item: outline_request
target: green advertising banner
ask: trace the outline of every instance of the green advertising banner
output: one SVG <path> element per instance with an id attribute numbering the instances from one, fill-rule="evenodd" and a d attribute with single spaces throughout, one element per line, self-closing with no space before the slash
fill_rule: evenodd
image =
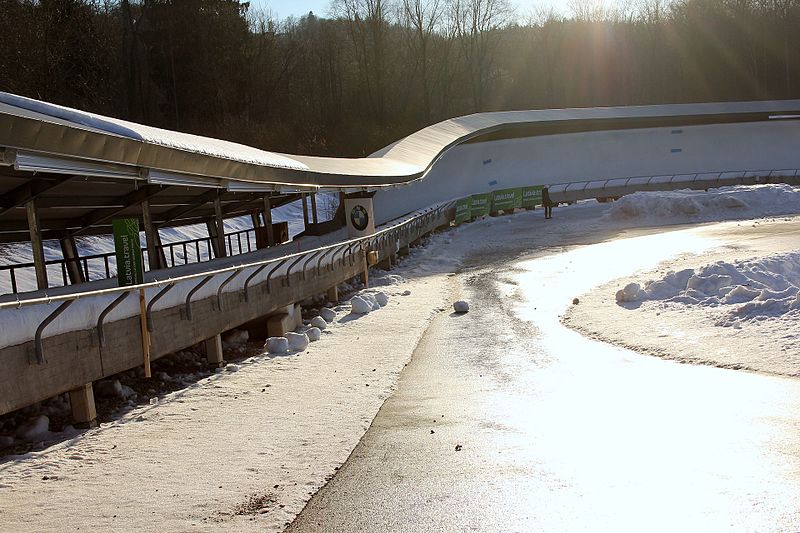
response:
<path id="1" fill-rule="evenodd" d="M 114 219 L 112 223 L 116 255 L 119 286 L 127 286 L 141 284 L 143 280 L 143 260 L 139 235 L 139 223 L 137 219 Z"/>
<path id="2" fill-rule="evenodd" d="M 469 221 L 471 217 L 471 197 L 466 197 L 468 198 L 463 198 L 457 201 L 456 205 L 456 209 L 455 224 L 457 225 Z"/>
<path id="3" fill-rule="evenodd" d="M 528 187 L 524 187 L 522 190 L 522 207 L 528 208 L 532 208 L 536 206 L 542 204 L 542 192 L 543 186 L 532 186 Z"/>
<path id="4" fill-rule="evenodd" d="M 484 194 L 475 194 L 470 197 L 470 217 L 474 218 L 488 215 L 491 207 L 492 195 L 491 193 L 486 193 Z"/>
<path id="5" fill-rule="evenodd" d="M 503 211 L 509 211 L 515 208 L 522 207 L 522 189 L 518 188 L 513 189 L 506 189 L 495 191 L 493 193 L 491 212 Z"/>

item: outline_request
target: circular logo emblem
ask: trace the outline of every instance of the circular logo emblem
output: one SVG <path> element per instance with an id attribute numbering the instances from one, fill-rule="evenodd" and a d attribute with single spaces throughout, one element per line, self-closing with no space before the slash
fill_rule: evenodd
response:
<path id="1" fill-rule="evenodd" d="M 357 205 L 352 208 L 350 215 L 350 219 L 353 226 L 356 230 L 361 231 L 366 230 L 369 223 L 369 216 L 367 211 L 362 205 Z"/>

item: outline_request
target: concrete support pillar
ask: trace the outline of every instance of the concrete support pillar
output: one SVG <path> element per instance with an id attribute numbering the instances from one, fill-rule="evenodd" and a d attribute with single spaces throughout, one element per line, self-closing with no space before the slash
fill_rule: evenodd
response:
<path id="1" fill-rule="evenodd" d="M 318 215 L 316 199 L 316 193 L 312 193 L 311 192 L 310 197 L 312 212 L 312 219 L 314 224 L 318 224 Z"/>
<path id="2" fill-rule="evenodd" d="M 78 284 L 86 281 L 85 277 L 85 273 L 81 267 L 79 259 L 79 255 L 74 236 L 68 236 L 62 238 L 59 240 L 63 257 L 66 261 L 66 270 L 69 278 L 70 284 Z"/>
<path id="3" fill-rule="evenodd" d="M 227 256 L 225 244 L 225 239 L 224 220 L 222 211 L 221 198 L 219 193 L 214 201 L 214 209 L 215 211 L 214 222 L 216 226 L 216 230 L 218 243 L 218 253 L 217 257 L 225 257 Z"/>
<path id="4" fill-rule="evenodd" d="M 154 226 L 150 209 L 149 201 L 145 200 L 142 204 L 142 216 L 146 242 L 146 247 L 148 254 L 148 266 L 150 271 L 156 270 L 166 267 L 166 261 L 164 256 L 163 248 L 158 247 L 161 245 L 158 229 Z"/>
<path id="5" fill-rule="evenodd" d="M 221 334 L 218 334 L 205 341 L 205 350 L 207 362 L 209 366 L 216 368 L 224 366 L 225 364 L 223 353 Z"/>
<path id="6" fill-rule="evenodd" d="M 35 200 L 31 200 L 26 203 L 26 207 L 29 229 L 38 289 L 44 289 L 48 288 L 48 283 L 43 244 L 39 223 L 38 215 L 35 204 Z"/>
<path id="7" fill-rule="evenodd" d="M 269 196 L 264 196 L 264 221 L 266 229 L 267 235 L 267 245 L 270 247 L 275 245 L 275 241 L 273 225 L 271 209 L 271 202 Z"/>
<path id="8" fill-rule="evenodd" d="M 76 426 L 85 427 L 95 427 L 97 416 L 92 384 L 93 383 L 89 383 L 76 389 L 69 391 L 69 395 L 73 420 Z"/>
<path id="9" fill-rule="evenodd" d="M 338 286 L 334 286 L 327 290 L 326 295 L 328 301 L 332 303 L 338 303 L 339 301 Z"/>

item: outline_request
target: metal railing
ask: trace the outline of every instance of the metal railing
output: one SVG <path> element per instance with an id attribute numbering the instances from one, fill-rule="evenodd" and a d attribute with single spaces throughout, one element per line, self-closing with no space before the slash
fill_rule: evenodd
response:
<path id="1" fill-rule="evenodd" d="M 676 189 L 680 187 L 714 188 L 731 184 L 788 182 L 797 183 L 800 169 L 766 169 L 762 170 L 729 170 L 714 172 L 632 176 L 557 183 L 549 186 L 550 195 L 581 198 L 594 196 L 608 190 L 645 191 L 656 187 L 668 189 Z"/>
<path id="2" fill-rule="evenodd" d="M 71 285 L 69 271 L 72 264 L 77 264 L 85 282 L 116 277 L 116 252 L 107 252 L 98 254 L 84 255 L 77 258 L 58 258 L 45 261 L 51 287 Z M 216 258 L 211 236 L 167 243 L 157 246 L 158 252 L 163 254 L 167 268 L 212 260 Z M 225 234 L 226 256 L 239 255 L 256 251 L 255 228 L 250 228 Z M 6 278 L 10 284 L 11 294 L 20 293 L 19 271 L 34 272 L 36 263 L 28 262 L 5 265 L 0 265 L 0 279 Z M 148 250 L 143 246 L 144 269 L 149 272 Z M 53 282 L 61 281 L 60 285 Z M 54 272 L 56 277 L 50 277 Z"/>
<path id="3" fill-rule="evenodd" d="M 146 317 L 148 329 L 152 331 L 155 327 L 153 313 L 155 304 L 178 284 L 198 281 L 189 291 L 183 304 L 187 318 L 191 319 L 192 299 L 202 287 L 218 276 L 226 277 L 216 291 L 217 303 L 221 302 L 221 295 L 226 285 L 246 269 L 255 269 L 246 280 L 241 290 L 241 296 L 246 302 L 249 298 L 249 293 L 255 279 L 271 266 L 267 275 L 260 282 L 267 281 L 265 290 L 269 293 L 270 282 L 274 274 L 285 267 L 284 278 L 287 284 L 293 272 L 300 272 L 303 279 L 309 274 L 320 274 L 323 268 L 333 271 L 337 262 L 343 267 L 348 260 L 352 265 L 363 252 L 385 246 L 389 243 L 414 240 L 445 222 L 449 223 L 450 217 L 447 211 L 456 203 L 451 201 L 420 211 L 393 225 L 378 231 L 370 236 L 352 239 L 310 250 L 273 258 L 144 283 L 139 285 L 80 291 L 61 295 L 39 296 L 0 303 L 0 310 L 58 303 L 57 308 L 46 316 L 38 325 L 33 339 L 37 364 L 46 364 L 42 341 L 45 329 L 78 299 L 105 297 L 113 298 L 98 315 L 95 324 L 87 325 L 96 327 L 101 344 L 105 342 L 103 331 L 104 322 L 109 313 L 131 294 L 150 288 L 161 288 L 159 292 L 146 302 Z M 322 264 L 327 256 L 329 261 Z"/>

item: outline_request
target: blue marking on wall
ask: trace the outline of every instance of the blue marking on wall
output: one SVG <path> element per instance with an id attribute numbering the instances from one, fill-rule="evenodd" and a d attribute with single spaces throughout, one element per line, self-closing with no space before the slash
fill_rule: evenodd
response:
<path id="1" fill-rule="evenodd" d="M 682 149 L 680 148 L 673 148 L 672 150 L 671 148 L 671 153 L 678 153 L 682 152 Z"/>
<path id="2" fill-rule="evenodd" d="M 683 130 L 681 129 L 671 130 L 671 134 L 682 134 L 683 132 Z"/>
<path id="3" fill-rule="evenodd" d="M 483 160 L 483 164 L 486 165 L 491 163 L 492 161 L 491 157 L 490 159 Z"/>
<path id="4" fill-rule="evenodd" d="M 487 183 L 489 184 L 487 185 L 492 186 L 497 185 L 498 181 L 497 180 L 493 180 Z"/>

